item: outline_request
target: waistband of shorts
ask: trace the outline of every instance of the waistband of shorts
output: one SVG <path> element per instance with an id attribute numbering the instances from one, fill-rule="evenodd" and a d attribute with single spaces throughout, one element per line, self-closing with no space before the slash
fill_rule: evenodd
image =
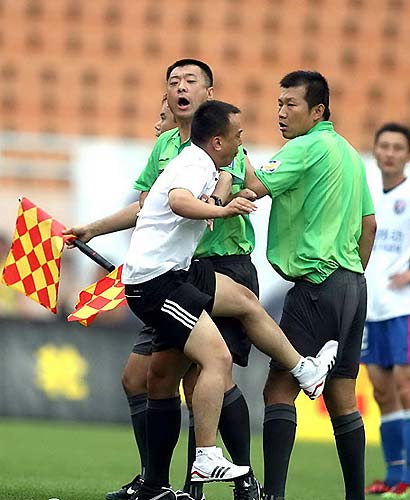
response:
<path id="1" fill-rule="evenodd" d="M 251 261 L 251 257 L 249 253 L 244 255 L 235 255 L 215 256 L 203 257 L 199 259 L 194 259 L 197 260 L 208 260 L 212 262 L 221 263 L 227 262 L 228 263 L 246 263 Z"/>
<path id="2" fill-rule="evenodd" d="M 341 274 L 347 274 L 358 277 L 363 275 L 363 273 L 359 273 L 355 271 L 350 270 L 340 266 L 328 276 L 320 283 L 315 283 L 309 279 L 302 277 L 295 281 L 295 283 L 302 284 L 307 286 L 316 287 L 324 286 L 331 281 L 336 277 Z"/>

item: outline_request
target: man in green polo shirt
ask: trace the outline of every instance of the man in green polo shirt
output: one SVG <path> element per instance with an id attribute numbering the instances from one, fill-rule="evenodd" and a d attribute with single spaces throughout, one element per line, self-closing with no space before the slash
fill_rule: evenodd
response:
<path id="1" fill-rule="evenodd" d="M 247 172 L 246 185 L 260 197 L 270 195 L 272 202 L 268 232 L 267 257 L 274 269 L 284 278 L 296 283 L 287 295 L 280 326 L 293 344 L 303 355 L 315 354 L 324 341 L 334 339 L 340 341 L 336 365 L 326 384 L 323 396 L 333 426 L 339 458 L 343 473 L 347 500 L 364 500 L 364 457 L 365 439 L 363 423 L 356 404 L 355 383 L 358 372 L 361 341 L 366 312 L 366 285 L 363 272 L 369 258 L 374 239 L 375 227 L 374 210 L 367 184 L 364 166 L 357 151 L 342 137 L 336 133 L 329 119 L 329 90 L 325 78 L 317 72 L 297 71 L 285 76 L 280 82 L 281 92 L 278 102 L 279 127 L 284 138 L 291 140 L 260 170 Z M 299 391 L 293 379 L 272 359 L 264 393 L 266 407 L 264 424 L 265 500 L 284 500 L 288 465 L 295 438 L 296 414 L 294 403 Z"/>

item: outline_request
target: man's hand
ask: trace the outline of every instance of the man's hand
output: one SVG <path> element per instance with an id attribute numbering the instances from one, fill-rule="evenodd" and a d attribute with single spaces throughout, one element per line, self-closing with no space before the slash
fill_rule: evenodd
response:
<path id="1" fill-rule="evenodd" d="M 389 288 L 392 289 L 399 289 L 410 284 L 410 270 L 402 273 L 399 273 L 389 277 Z"/>
<path id="2" fill-rule="evenodd" d="M 75 248 L 72 242 L 74 239 L 78 239 L 85 243 L 89 242 L 94 236 L 93 232 L 89 225 L 82 226 L 77 226 L 67 229 L 63 231 L 63 235 L 69 236 L 73 234 L 74 238 L 66 240 L 66 246 L 69 248 Z"/>
<path id="3" fill-rule="evenodd" d="M 200 198 L 201 201 L 215 205 L 215 200 L 209 196 L 205 194 L 202 194 Z M 213 231 L 214 225 L 214 219 L 207 219 L 206 222 L 208 227 L 210 231 Z"/>
<path id="4" fill-rule="evenodd" d="M 229 204 L 222 208 L 224 211 L 223 218 L 227 218 L 232 217 L 236 215 L 240 215 L 252 213 L 257 209 L 256 205 L 247 199 L 242 197 L 237 197 L 232 200 Z"/>
<path id="5" fill-rule="evenodd" d="M 241 197 L 249 200 L 254 201 L 257 199 L 257 195 L 255 192 L 248 188 L 244 188 L 233 196 L 233 198 Z"/>

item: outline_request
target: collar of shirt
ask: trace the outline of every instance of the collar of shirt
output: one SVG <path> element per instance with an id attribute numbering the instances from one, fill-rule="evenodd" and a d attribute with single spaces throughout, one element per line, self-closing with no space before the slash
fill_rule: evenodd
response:
<path id="1" fill-rule="evenodd" d="M 328 130 L 332 131 L 334 130 L 333 123 L 329 121 L 320 121 L 311 128 L 306 134 L 307 135 L 316 132 Z"/>
<path id="2" fill-rule="evenodd" d="M 207 162 L 207 164 L 217 172 L 218 170 L 213 160 L 207 152 L 203 149 L 196 145 L 192 143 L 191 144 L 185 151 L 189 151 L 190 155 L 194 154 L 195 155 L 202 161 Z"/>
<path id="3" fill-rule="evenodd" d="M 181 143 L 181 139 L 179 131 L 179 129 L 177 128 L 171 138 L 171 141 L 176 149 L 177 149 L 179 153 L 186 147 L 191 145 L 191 139 L 189 138 L 183 143 Z"/>

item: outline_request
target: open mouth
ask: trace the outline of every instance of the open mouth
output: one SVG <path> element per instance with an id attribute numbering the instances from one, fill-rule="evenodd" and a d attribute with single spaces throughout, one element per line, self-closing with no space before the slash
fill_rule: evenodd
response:
<path id="1" fill-rule="evenodd" d="M 285 123 L 281 122 L 279 122 L 279 128 L 282 132 L 283 131 L 287 129 L 287 125 Z"/>
<path id="2" fill-rule="evenodd" d="M 185 97 L 179 97 L 177 102 L 178 106 L 180 109 L 184 109 L 188 107 L 190 104 L 189 100 Z"/>

